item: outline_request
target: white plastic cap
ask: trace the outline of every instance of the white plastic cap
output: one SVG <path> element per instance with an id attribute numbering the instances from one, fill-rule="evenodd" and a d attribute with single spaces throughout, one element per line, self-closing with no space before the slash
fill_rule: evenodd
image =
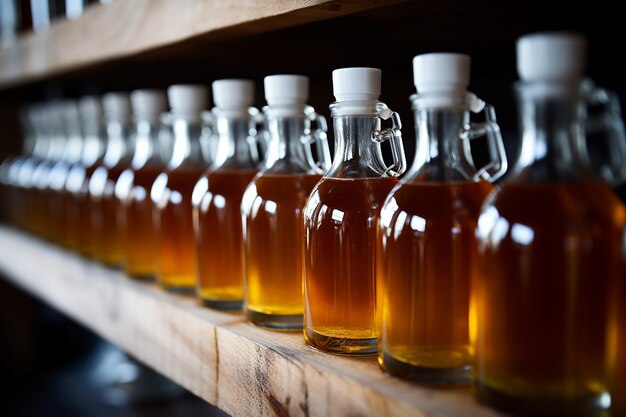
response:
<path id="1" fill-rule="evenodd" d="M 381 80 L 382 70 L 373 68 L 353 67 L 355 68 L 345 68 L 334 70 L 332 74 L 333 84 L 333 93 L 337 101 L 368 100 L 377 100 L 381 93 Z"/>
<path id="2" fill-rule="evenodd" d="M 160 90 L 150 89 L 141 89 L 132 91 L 130 97 L 132 107 L 132 111 L 137 120 L 141 120 L 156 121 L 160 115 L 167 110 L 167 100 L 164 92 Z"/>
<path id="3" fill-rule="evenodd" d="M 127 123 L 130 119 L 131 110 L 130 105 L 130 101 L 128 93 L 122 92 L 110 92 L 103 95 L 102 100 L 105 118 L 109 121 L 113 121 L 123 123 Z"/>
<path id="4" fill-rule="evenodd" d="M 79 99 L 78 105 L 79 113 L 81 118 L 89 118 L 96 119 L 102 116 L 102 107 L 100 98 L 96 96 L 84 96 Z"/>
<path id="5" fill-rule="evenodd" d="M 470 58 L 468 55 L 455 53 L 430 53 L 419 55 L 414 57 L 413 61 L 414 81 L 416 89 L 419 94 L 428 93 L 436 93 L 460 95 L 464 95 L 470 81 Z"/>
<path id="6" fill-rule="evenodd" d="M 272 106 L 295 105 L 305 105 L 309 96 L 309 78 L 301 75 L 272 75 L 264 78 L 265 97 L 268 105 Z"/>
<path id="7" fill-rule="evenodd" d="M 207 108 L 207 88 L 202 85 L 179 84 L 168 87 L 167 93 L 169 104 L 173 114 L 176 116 L 195 120 L 200 118 L 202 111 Z"/>
<path id="8" fill-rule="evenodd" d="M 217 80 L 212 83 L 213 97 L 216 107 L 222 110 L 241 110 L 245 109 L 245 112 L 254 103 L 254 83 L 252 80 L 244 79 L 223 79 L 221 80 Z"/>
<path id="9" fill-rule="evenodd" d="M 522 81 L 557 81 L 578 80 L 583 77 L 586 59 L 586 40 L 582 35 L 571 33 L 540 33 L 525 35 L 517 40 L 517 70 Z"/>

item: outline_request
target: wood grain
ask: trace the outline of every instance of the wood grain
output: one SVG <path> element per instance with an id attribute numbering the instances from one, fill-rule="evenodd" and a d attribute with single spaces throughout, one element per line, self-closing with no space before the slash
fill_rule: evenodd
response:
<path id="1" fill-rule="evenodd" d="M 107 269 L 16 230 L 0 225 L 0 269 L 9 281 L 66 314 L 127 351 L 140 360 L 207 401 L 234 416 L 322 417 L 327 416 L 372 417 L 400 416 L 427 417 L 494 417 L 502 415 L 476 403 L 472 398 L 468 388 L 434 389 L 417 386 L 386 375 L 379 368 L 374 358 L 352 358 L 327 355 L 305 346 L 301 334 L 270 332 L 247 323 L 241 313 L 226 313 L 200 307 L 193 298 L 166 293 L 153 285 L 135 282 L 116 271 Z"/>
<path id="2" fill-rule="evenodd" d="M 48 30 L 38 33 L 30 33 L 20 37 L 14 45 L 0 51 L 0 88 L 7 88 L 104 62 L 126 57 L 199 37 L 214 40 L 228 38 L 237 38 L 320 20 L 324 20 L 401 1 L 395 0 L 382 2 L 373 0 L 242 0 L 233 1 L 212 0 L 118 0 L 110 4 L 92 6 L 77 20 L 63 20 L 55 22 Z"/>

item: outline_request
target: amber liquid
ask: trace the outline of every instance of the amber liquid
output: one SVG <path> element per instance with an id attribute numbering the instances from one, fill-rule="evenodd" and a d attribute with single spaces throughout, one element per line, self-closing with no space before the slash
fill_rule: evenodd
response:
<path id="1" fill-rule="evenodd" d="M 622 275 L 617 282 L 615 294 L 617 305 L 613 322 L 615 327 L 617 347 L 616 352 L 616 362 L 609 367 L 610 371 L 614 372 L 613 388 L 612 395 L 612 417 L 626 417 L 626 275 L 622 269 Z"/>
<path id="2" fill-rule="evenodd" d="M 380 364 L 389 373 L 427 383 L 456 383 L 469 381 L 472 357 L 469 320 L 471 283 L 477 272 L 477 247 L 475 232 L 482 203 L 493 187 L 490 183 L 459 182 L 455 183 L 424 183 L 402 184 L 393 191 L 381 213 L 378 255 L 378 292 L 381 339 Z"/>
<path id="3" fill-rule="evenodd" d="M 93 202 L 97 213 L 93 213 L 92 219 L 94 226 L 94 231 L 98 236 L 95 242 L 95 252 L 97 259 L 109 266 L 117 267 L 122 264 L 124 256 L 124 235 L 125 231 L 119 214 L 122 208 L 122 202 L 117 199 L 115 195 L 115 185 L 121 174 L 127 168 L 127 164 L 118 164 L 108 170 L 106 185 L 103 192 L 98 201 Z"/>
<path id="4" fill-rule="evenodd" d="M 90 178 L 94 172 L 101 164 L 97 163 L 85 169 L 85 175 L 81 189 L 79 193 L 74 195 L 77 201 L 78 213 L 78 222 L 76 230 L 77 234 L 77 245 L 76 249 L 84 256 L 88 257 L 92 257 L 96 255 L 96 249 L 97 245 L 96 241 L 99 237 L 96 232 L 92 214 L 97 210 L 97 206 L 88 191 Z"/>
<path id="5" fill-rule="evenodd" d="M 124 229 L 122 233 L 123 241 L 124 263 L 125 272 L 133 278 L 146 279 L 152 279 L 157 276 L 159 268 L 159 255 L 160 251 L 159 240 L 159 228 L 154 225 L 153 218 L 156 208 L 150 196 L 151 188 L 156 179 L 163 170 L 160 166 L 145 166 L 133 172 L 132 188 L 127 200 L 119 203 L 118 209 L 122 211 L 118 217 L 122 220 Z"/>
<path id="6" fill-rule="evenodd" d="M 496 406 L 539 415 L 591 416 L 600 415 L 607 405 L 608 379 L 606 375 L 608 315 L 611 284 L 620 270 L 621 231 L 624 225 L 625 209 L 607 186 L 600 182 L 563 183 L 507 184 L 487 202 L 479 221 L 480 274 L 476 285 L 476 302 L 478 322 L 476 373 L 479 398 Z"/>
<path id="7" fill-rule="evenodd" d="M 157 206 L 155 226 L 158 230 L 159 240 L 159 272 L 158 279 L 160 285 L 169 290 L 193 291 L 196 286 L 196 257 L 192 216 L 192 206 L 191 202 L 192 192 L 196 183 L 203 173 L 204 168 L 177 168 L 166 173 L 167 181 L 167 186 L 164 196 L 165 200 Z"/>
<path id="8" fill-rule="evenodd" d="M 243 297 L 243 249 L 241 203 L 244 191 L 256 174 L 256 171 L 216 171 L 208 174 L 208 189 L 194 211 L 197 249 L 198 253 L 198 294 L 206 305 L 219 308 L 241 308 Z"/>
<path id="9" fill-rule="evenodd" d="M 303 244 L 303 211 L 306 200 L 314 187 L 321 178 L 321 175 L 279 175 L 265 174 L 256 180 L 246 193 L 243 205 L 246 225 L 245 260 L 245 308 L 248 318 L 254 323 L 262 326 L 281 329 L 302 328 L 303 313 L 302 286 L 303 266 L 302 262 Z"/>
<path id="10" fill-rule="evenodd" d="M 305 338 L 308 344 L 321 350 L 337 353 L 354 353 L 371 354 L 377 351 L 376 340 L 377 336 L 375 314 L 376 296 L 375 292 L 377 224 L 381 208 L 387 195 L 397 183 L 396 177 L 347 179 L 323 178 L 309 197 L 305 210 L 305 255 L 304 259 L 305 275 L 304 291 L 305 309 Z"/>

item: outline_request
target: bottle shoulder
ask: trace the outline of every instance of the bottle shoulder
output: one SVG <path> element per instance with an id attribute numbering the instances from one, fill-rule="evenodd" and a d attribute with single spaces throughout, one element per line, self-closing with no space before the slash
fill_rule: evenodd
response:
<path id="1" fill-rule="evenodd" d="M 501 232 L 512 229 L 516 226 L 530 230 L 569 234 L 592 230 L 596 233 L 603 231 L 612 230 L 621 232 L 626 222 L 626 208 L 609 186 L 601 181 L 582 181 L 577 182 L 528 183 L 524 182 L 516 182 L 505 184 L 489 197 L 482 208 L 480 226 L 483 234 L 492 233 L 499 227 Z"/>

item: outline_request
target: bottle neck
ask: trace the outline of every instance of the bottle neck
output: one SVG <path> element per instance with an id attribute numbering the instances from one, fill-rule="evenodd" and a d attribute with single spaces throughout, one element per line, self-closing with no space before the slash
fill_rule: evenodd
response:
<path id="1" fill-rule="evenodd" d="M 287 174 L 304 173 L 315 173 L 315 168 L 306 157 L 305 150 L 305 145 L 303 141 L 307 127 L 307 120 L 303 117 L 299 118 L 293 117 L 275 117 L 268 115 L 266 121 L 266 128 L 269 134 L 269 144 L 264 169 L 267 172 L 278 172 Z"/>
<path id="2" fill-rule="evenodd" d="M 104 156 L 104 164 L 109 167 L 116 165 L 121 160 L 125 158 L 129 155 L 132 148 L 129 142 L 130 138 L 130 127 L 128 123 L 123 123 L 119 121 L 110 121 L 106 124 L 107 144 Z"/>
<path id="3" fill-rule="evenodd" d="M 106 136 L 102 130 L 102 127 L 99 120 L 87 120 L 82 122 L 83 145 L 81 159 L 83 164 L 87 166 L 91 166 L 103 156 L 107 144 L 107 140 Z"/>
<path id="4" fill-rule="evenodd" d="M 198 166 L 198 167 L 208 165 L 203 156 L 201 145 L 201 137 L 203 133 L 203 127 L 200 121 L 193 121 L 186 118 L 176 118 L 172 121 L 173 141 L 173 147 L 171 157 L 168 166 L 171 170 L 181 165 Z"/>
<path id="5" fill-rule="evenodd" d="M 355 178 L 378 177 L 385 175 L 386 170 L 382 156 L 380 145 L 372 139 L 372 132 L 380 129 L 381 123 L 379 117 L 370 115 L 340 115 L 334 114 L 333 118 L 335 141 L 335 153 L 332 166 L 325 176 L 339 178 Z"/>
<path id="6" fill-rule="evenodd" d="M 415 156 L 412 165 L 403 182 L 420 181 L 446 182 L 455 181 L 466 181 L 471 179 L 476 171 L 473 165 L 468 141 L 461 138 L 462 133 L 469 122 L 469 112 L 462 108 L 414 108 L 414 112 L 416 136 L 416 143 Z"/>
<path id="7" fill-rule="evenodd" d="M 214 160 L 214 166 L 224 169 L 256 169 L 258 165 L 258 158 L 256 144 L 250 143 L 250 122 L 249 118 L 233 118 L 217 114 L 215 125 L 217 132 L 217 149 Z"/>
<path id="8" fill-rule="evenodd" d="M 135 123 L 134 132 L 135 130 L 133 159 L 131 163 L 133 168 L 137 169 L 145 165 L 151 158 L 159 158 L 158 150 L 159 144 L 158 142 L 160 130 L 158 124 L 150 122 L 149 120 L 139 120 Z"/>
<path id="9" fill-rule="evenodd" d="M 48 160 L 55 162 L 59 161 L 63 159 L 66 153 L 67 146 L 67 142 L 64 136 L 59 132 L 55 132 L 54 136 L 50 139 L 51 143 L 50 149 L 48 153 Z"/>
<path id="10" fill-rule="evenodd" d="M 520 143 L 518 159 L 512 173 L 513 178 L 528 181 L 572 180 L 584 178 L 587 174 L 581 158 L 584 154 L 584 136 L 582 128 L 582 118 L 583 114 L 582 101 L 577 88 L 556 94 L 537 93 L 530 85 L 520 84 L 516 89 L 518 105 L 520 128 Z"/>
<path id="11" fill-rule="evenodd" d="M 39 134 L 34 140 L 31 156 L 35 158 L 42 160 L 47 158 L 48 153 L 51 146 L 51 141 L 49 137 Z"/>

